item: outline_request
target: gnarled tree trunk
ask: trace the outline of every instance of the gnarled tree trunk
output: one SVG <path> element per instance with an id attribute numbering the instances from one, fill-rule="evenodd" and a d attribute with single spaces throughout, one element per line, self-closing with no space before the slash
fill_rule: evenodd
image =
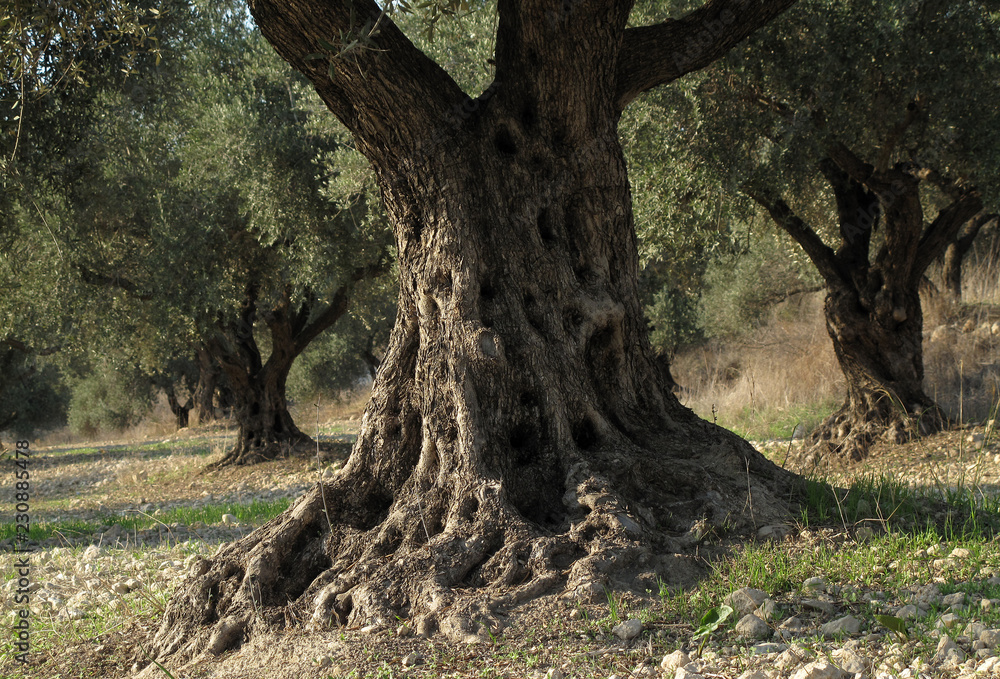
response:
<path id="1" fill-rule="evenodd" d="M 352 272 L 348 280 L 331 295 L 324 309 L 308 290 L 301 304 L 293 306 L 291 289 L 286 289 L 274 305 L 260 314 L 257 284 L 248 287 L 238 322 L 231 324 L 209 343 L 209 348 L 227 376 L 235 401 L 233 411 L 239 430 L 236 445 L 212 466 L 240 465 L 286 456 L 296 447 L 314 442 L 297 428 L 289 412 L 286 397 L 286 383 L 289 372 L 295 360 L 313 339 L 336 322 L 347 311 L 353 286 L 362 279 L 382 273 L 386 267 L 383 261 L 370 266 L 359 268 Z M 264 362 L 254 335 L 254 326 L 258 315 L 269 330 L 271 353 Z"/>
<path id="2" fill-rule="evenodd" d="M 959 186 L 934 172 L 905 162 L 881 170 L 863 162 L 845 146 L 835 142 L 828 147 L 829 156 L 819 166 L 834 192 L 841 240 L 836 251 L 825 245 L 815 231 L 796 216 L 783 200 L 762 192 L 752 195 L 803 248 L 825 280 L 827 291 L 825 313 L 828 331 L 847 384 L 846 402 L 811 434 L 808 441 L 819 454 L 833 452 L 855 460 L 863 459 L 875 439 L 885 437 L 896 442 L 940 430 L 949 419 L 923 390 L 922 323 L 919 288 L 928 265 L 939 256 L 964 223 L 982 208 L 977 190 Z M 925 225 L 919 186 L 924 180 L 935 182 L 952 200 L 930 224 Z M 884 238 L 873 258 L 870 254 L 872 235 L 881 222 Z"/>
<path id="3" fill-rule="evenodd" d="M 621 108 L 644 88 L 675 77 L 683 56 L 691 69 L 778 11 L 773 5 L 740 23 L 723 2 L 725 35 L 693 56 L 670 51 L 710 20 L 709 16 L 664 24 L 679 35 L 640 32 L 621 42 L 629 7 L 596 2 L 554 8 L 547 3 L 501 3 L 494 88 L 471 100 L 385 18 L 373 50 L 353 53 L 329 68 L 305 57 L 347 25 L 348 9 L 334 1 L 281 8 L 261 0 L 252 6 L 256 20 L 281 53 L 309 76 L 373 163 L 396 235 L 400 274 L 398 315 L 352 455 L 339 477 L 302 497 L 287 513 L 199 566 L 168 607 L 154 645 L 159 657 L 225 651 L 258 629 L 298 618 L 314 625 L 388 626 L 400 616 L 425 633 L 438 629 L 454 638 L 476 637 L 497 628 L 501 610 L 554 589 L 599 593 L 604 585 L 649 587 L 657 576 L 676 582 L 687 562 L 678 554 L 711 534 L 750 529 L 788 516 L 782 494 L 790 478 L 740 439 L 698 418 L 679 404 L 664 381 L 648 342 L 637 291 L 638 261 L 627 172 L 615 128 Z M 657 75 L 642 72 L 643 58 L 655 61 Z M 400 116 L 387 127 L 378 118 L 388 112 Z"/>

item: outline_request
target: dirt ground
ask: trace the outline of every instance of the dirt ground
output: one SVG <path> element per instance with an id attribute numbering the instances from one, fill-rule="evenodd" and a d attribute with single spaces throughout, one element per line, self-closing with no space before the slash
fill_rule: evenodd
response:
<path id="1" fill-rule="evenodd" d="M 239 650 L 179 668 L 166 668 L 175 679 L 205 677 L 223 679 L 361 677 L 455 677 L 558 676 L 549 670 L 565 671 L 568 676 L 634 676 L 637 668 L 694 631 L 692 623 L 648 623 L 647 644 L 624 643 L 610 635 L 597 633 L 594 621 L 608 617 L 608 600 L 582 602 L 552 594 L 509 613 L 504 625 L 480 643 L 467 645 L 417 637 L 403 625 L 394 630 L 335 629 L 308 633 L 299 629 L 279 631 L 252 639 Z M 337 428 L 344 433 L 329 438 L 320 457 L 301 457 L 204 473 L 204 466 L 220 456 L 225 430 L 184 431 L 166 440 L 164 446 L 136 455 L 135 444 L 108 443 L 92 445 L 79 454 L 63 448 L 37 451 L 33 469 L 39 479 L 37 501 L 52 501 L 34 520 L 71 516 L 91 519 L 128 508 L 159 509 L 198 503 L 295 496 L 324 476 L 334 474 L 349 452 L 350 428 L 357 423 L 346 422 Z M 847 465 L 835 460 L 819 461 L 804 459 L 782 442 L 763 445 L 772 459 L 800 472 L 817 473 L 845 482 L 858 475 L 885 475 L 920 484 L 975 484 L 986 492 L 1000 488 L 1000 457 L 987 431 L 980 427 L 955 430 L 903 445 L 878 445 L 864 463 Z M 35 658 L 35 666 L 26 677 L 134 677 L 140 644 L 148 640 L 156 622 L 134 618 L 101 639 L 67 638 L 64 653 Z M 196 438 L 217 449 L 210 456 L 181 445 Z M 627 594 L 621 605 L 637 610 L 642 606 L 641 595 Z M 164 678 L 168 674 L 151 664 L 140 676 Z"/>

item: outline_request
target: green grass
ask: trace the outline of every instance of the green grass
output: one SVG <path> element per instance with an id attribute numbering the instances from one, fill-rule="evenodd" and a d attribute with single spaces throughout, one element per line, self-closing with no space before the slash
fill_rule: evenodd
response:
<path id="1" fill-rule="evenodd" d="M 280 514 L 290 505 L 290 499 L 282 498 L 272 501 L 255 500 L 247 504 L 226 503 L 194 507 L 175 507 L 155 517 L 141 512 L 130 512 L 125 515 L 109 515 L 93 521 L 67 520 L 34 523 L 31 527 L 30 538 L 37 542 L 57 536 L 70 537 L 93 534 L 116 525 L 122 526 L 123 534 L 142 530 L 160 525 L 176 523 L 190 525 L 199 521 L 209 525 L 220 522 L 224 514 L 233 514 L 241 524 L 258 525 Z M 4 523 L 0 528 L 0 541 L 14 537 L 15 529 L 13 523 Z"/>
<path id="2" fill-rule="evenodd" d="M 841 404 L 835 399 L 828 399 L 819 402 L 793 405 L 783 408 L 759 408 L 748 405 L 737 411 L 730 413 L 718 412 L 718 424 L 749 440 L 789 440 L 796 428 L 809 432 L 816 428 L 824 418 L 831 414 Z"/>

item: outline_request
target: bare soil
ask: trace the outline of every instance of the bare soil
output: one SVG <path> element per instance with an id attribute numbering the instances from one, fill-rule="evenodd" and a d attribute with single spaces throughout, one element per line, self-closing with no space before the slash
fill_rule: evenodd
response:
<path id="1" fill-rule="evenodd" d="M 692 636 L 694 621 L 647 622 L 642 637 L 625 643 L 594 622 L 608 619 L 609 605 L 605 594 L 588 601 L 551 595 L 526 603 L 500 620 L 487 641 L 474 644 L 450 643 L 440 636 L 422 638 L 401 623 L 398 629 L 378 631 L 342 628 L 307 633 L 298 627 L 257 636 L 237 650 L 169 670 L 176 679 L 200 677 L 226 678 L 427 677 L 511 677 L 542 676 L 553 667 L 571 676 L 629 676 Z M 136 454 L 136 444 L 91 444 L 83 453 L 68 447 L 35 450 L 36 503 L 42 505 L 34 520 L 74 517 L 92 519 L 131 508 L 151 510 L 224 501 L 295 496 L 341 466 L 349 450 L 345 437 L 329 441 L 325 453 L 205 472 L 205 466 L 221 456 L 221 443 L 210 456 L 184 445 L 187 439 L 210 436 L 221 442 L 228 434 L 218 430 L 185 431 L 165 441 L 165 447 Z M 859 475 L 888 475 L 913 484 L 976 485 L 988 493 L 1000 487 L 999 452 L 984 427 L 967 427 L 901 445 L 878 444 L 863 463 L 809 459 L 787 444 L 762 445 L 773 460 L 801 473 L 822 475 L 843 483 Z M 147 644 L 158 623 L 154 620 L 126 619 L 118 629 L 100 638 L 65 637 L 65 647 L 34 656 L 26 677 L 130 677 L 145 663 L 139 644 Z M 685 567 L 687 584 L 694 587 L 706 563 L 703 553 L 693 555 Z M 816 539 L 815 532 L 803 536 L 789 525 L 788 548 L 793 551 Z M 638 611 L 643 603 L 643 594 L 623 593 L 622 609 Z M 141 677 L 168 676 L 154 666 L 147 666 Z M 1 667 L 0 676 L 19 676 L 20 669 Z M 76 545 L 98 540 L 101 536 L 79 536 Z M 737 676 L 735 670 L 720 670 L 715 676 Z"/>

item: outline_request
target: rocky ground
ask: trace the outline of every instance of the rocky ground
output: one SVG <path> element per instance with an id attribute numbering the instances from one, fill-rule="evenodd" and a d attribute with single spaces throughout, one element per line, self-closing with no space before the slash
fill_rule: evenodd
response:
<path id="1" fill-rule="evenodd" d="M 506 625 L 470 647 L 418 637 L 402 623 L 396 630 L 333 630 L 321 633 L 274 631 L 219 659 L 172 671 L 174 677 L 526 677 L 650 677 L 750 679 L 909 678 L 1000 676 L 1000 561 L 960 546 L 941 544 L 915 550 L 904 561 L 926 574 L 918 586 L 882 589 L 810 576 L 783 593 L 734 588 L 725 599 L 733 615 L 699 647 L 695 620 L 672 620 L 658 614 L 657 598 L 630 594 L 609 604 L 607 594 L 542 598 L 511 614 Z M 129 676 L 145 663 L 137 644 L 149 634 L 151 622 L 191 563 L 253 527 L 238 525 L 231 516 L 211 525 L 172 523 L 130 533 L 103 524 L 54 537 L 32 556 L 32 607 L 38 639 L 42 629 L 52 630 L 35 649 L 34 664 L 27 677 Z M 34 503 L 44 504 L 34 521 L 76 518 L 94 521 L 115 513 L 138 512 L 156 517 L 173 507 L 292 498 L 339 466 L 347 450 L 334 445 L 318 458 L 294 459 L 208 473 L 201 471 L 215 456 L 180 444 L 135 454 L 136 446 L 99 445 L 85 452 L 36 450 Z M 913 484 L 974 487 L 988 494 L 1000 485 L 1000 460 L 990 432 L 980 427 L 947 432 L 923 441 L 878 449 L 866 465 L 813 464 L 820 471 L 845 481 L 858 474 L 890 475 Z M 783 540 L 790 553 L 817 549 L 858 550 L 866 537 L 852 527 L 805 530 L 798 526 Z M 3 615 L 11 616 L 16 580 L 3 584 Z M 0 676 L 20 676 L 10 656 L 0 655 Z M 769 444 L 771 457 L 782 463 L 785 444 Z M 877 566 L 888 571 L 904 567 L 895 562 Z M 145 676 L 166 676 L 151 667 Z"/>

